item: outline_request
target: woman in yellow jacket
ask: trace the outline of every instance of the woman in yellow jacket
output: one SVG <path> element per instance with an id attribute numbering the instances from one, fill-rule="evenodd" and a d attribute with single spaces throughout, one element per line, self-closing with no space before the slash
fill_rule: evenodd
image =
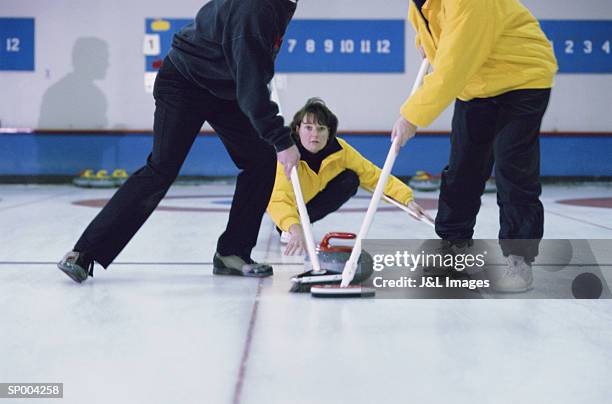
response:
<path id="1" fill-rule="evenodd" d="M 451 133 L 451 151 L 448 166 L 443 170 L 435 232 L 444 240 L 441 246 L 456 249 L 470 245 L 481 195 L 494 163 L 500 219 L 500 243 L 509 265 L 497 285 L 498 290 L 519 292 L 529 289 L 532 283 L 531 263 L 538 252 L 539 241 L 543 234 L 543 208 L 539 198 L 541 191 L 539 175 L 539 130 L 544 113 L 547 107 L 557 65 L 552 47 L 533 15 L 517 0 L 411 0 L 408 18 L 416 30 L 417 43 L 431 63 L 434 71 L 426 76 L 420 89 L 402 105 L 399 118 L 393 126 L 392 138 L 399 137 L 401 146 L 414 135 L 417 127 L 427 127 L 455 99 L 455 105 Z M 507 239 L 528 239 L 519 243 Z"/>
<path id="2" fill-rule="evenodd" d="M 336 137 L 338 119 L 320 98 L 311 98 L 295 115 L 291 124 L 292 135 L 301 155 L 298 168 L 301 187 L 310 219 L 314 222 L 337 210 L 356 193 L 360 185 L 367 189 L 374 189 L 380 175 L 380 169 L 366 159 L 345 141 Z M 281 239 L 287 242 L 285 254 L 303 253 L 305 245 L 294 193 L 291 183 L 286 176 L 282 165 L 277 164 L 275 184 L 267 210 L 281 234 Z M 412 189 L 396 178 L 391 176 L 384 190 L 386 195 L 407 206 L 418 216 L 427 214 L 413 199 Z"/>

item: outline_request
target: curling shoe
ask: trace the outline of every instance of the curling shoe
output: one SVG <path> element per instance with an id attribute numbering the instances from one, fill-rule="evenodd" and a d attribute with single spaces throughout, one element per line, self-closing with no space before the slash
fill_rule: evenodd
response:
<path id="1" fill-rule="evenodd" d="M 85 253 L 72 251 L 67 253 L 57 265 L 57 267 L 69 277 L 77 283 L 81 283 L 86 280 L 89 276 L 93 276 L 94 260 Z"/>
<path id="2" fill-rule="evenodd" d="M 267 277 L 273 275 L 273 269 L 270 265 L 257 263 L 251 259 L 246 260 L 236 255 L 222 256 L 218 253 L 215 253 L 213 260 L 213 274 L 218 275 L 226 275 L 250 277 Z"/>
<path id="3" fill-rule="evenodd" d="M 493 289 L 498 292 L 507 292 L 514 293 L 527 291 L 532 288 L 533 280 L 532 265 L 526 261 L 522 256 L 510 255 L 506 259 L 508 264 L 503 273 L 493 281 Z"/>

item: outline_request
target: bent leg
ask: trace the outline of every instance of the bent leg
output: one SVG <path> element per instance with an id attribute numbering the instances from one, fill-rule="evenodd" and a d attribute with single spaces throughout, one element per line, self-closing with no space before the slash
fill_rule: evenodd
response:
<path id="1" fill-rule="evenodd" d="M 329 214 L 337 210 L 353 196 L 355 195 L 359 187 L 360 181 L 358 176 L 354 171 L 347 169 L 340 173 L 335 177 L 329 181 L 325 188 L 306 204 L 307 211 L 311 222 L 315 222 L 322 219 Z"/>
<path id="2" fill-rule="evenodd" d="M 160 72 L 155 88 L 156 108 L 154 118 L 154 140 L 153 149 L 147 159 L 146 165 L 139 169 L 126 181 L 94 219 L 77 242 L 73 250 L 86 253 L 106 268 L 123 249 L 157 206 L 177 176 L 191 146 L 205 119 L 201 102 L 196 109 L 194 105 L 196 99 L 203 100 L 208 96 L 195 89 L 171 66 L 164 63 L 165 67 Z"/>
<path id="3" fill-rule="evenodd" d="M 237 255 L 248 261 L 252 250 L 256 244 L 261 222 L 270 198 L 274 185 L 276 169 L 276 153 L 273 147 L 264 141 L 258 134 L 247 117 L 239 108 L 236 101 L 224 101 L 219 104 L 219 110 L 210 121 L 211 126 L 215 129 L 235 164 L 241 170 L 237 178 L 235 191 L 225 232 L 220 236 L 217 246 L 218 253 L 224 256 L 231 255 Z"/>

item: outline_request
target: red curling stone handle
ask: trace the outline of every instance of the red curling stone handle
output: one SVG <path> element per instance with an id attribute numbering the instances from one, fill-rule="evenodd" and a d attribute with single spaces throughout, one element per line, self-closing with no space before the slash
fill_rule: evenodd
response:
<path id="1" fill-rule="evenodd" d="M 357 234 L 346 232 L 328 232 L 321 241 L 319 245 L 319 251 L 324 252 L 351 252 L 352 247 L 348 246 L 330 246 L 330 240 L 335 238 L 336 239 L 355 239 Z"/>

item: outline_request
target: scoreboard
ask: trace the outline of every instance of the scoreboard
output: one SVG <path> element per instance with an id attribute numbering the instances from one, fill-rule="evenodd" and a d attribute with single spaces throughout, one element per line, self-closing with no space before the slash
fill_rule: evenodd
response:
<path id="1" fill-rule="evenodd" d="M 403 73 L 405 69 L 405 20 L 337 20 L 297 19 L 291 21 L 284 38 L 283 45 L 276 61 L 276 71 L 282 73 Z M 540 25 L 553 45 L 559 65 L 559 73 L 612 73 L 612 20 L 541 20 Z M 191 22 L 191 19 L 158 19 L 148 18 L 146 22 L 145 49 L 147 72 L 155 72 L 163 57 L 169 50 L 173 34 L 183 26 Z"/>
<path id="2" fill-rule="evenodd" d="M 275 64 L 275 70 L 280 73 L 299 72 L 322 73 L 327 72 L 346 73 L 350 72 L 367 73 L 404 73 L 405 33 L 405 20 L 292 20 L 285 34 L 282 47 Z M 192 21 L 191 19 L 147 19 L 146 23 L 144 51 L 146 59 L 146 72 L 155 72 L 161 61 L 170 48 L 173 34 Z"/>

